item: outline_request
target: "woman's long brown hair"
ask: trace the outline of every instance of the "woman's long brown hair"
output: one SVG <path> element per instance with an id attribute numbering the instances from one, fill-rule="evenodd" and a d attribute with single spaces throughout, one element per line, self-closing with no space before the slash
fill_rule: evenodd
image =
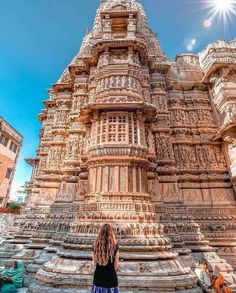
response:
<path id="1" fill-rule="evenodd" d="M 108 264 L 110 258 L 111 260 L 115 257 L 114 256 L 116 245 L 116 241 L 114 233 L 112 227 L 108 224 L 104 224 L 100 230 L 94 245 L 94 254 L 96 262 L 100 265 L 104 266 Z"/>

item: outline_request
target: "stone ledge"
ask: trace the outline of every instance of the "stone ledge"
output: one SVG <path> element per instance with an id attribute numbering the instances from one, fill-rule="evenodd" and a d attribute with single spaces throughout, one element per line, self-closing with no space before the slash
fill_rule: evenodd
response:
<path id="1" fill-rule="evenodd" d="M 22 289 L 18 289 L 18 293 L 27 293 L 28 289 L 29 288 L 20 288 Z"/>
<path id="2" fill-rule="evenodd" d="M 87 289 L 71 288 L 68 289 L 64 288 L 55 288 L 45 287 L 34 283 L 30 285 L 29 289 L 29 293 L 74 293 L 91 293 L 91 289 Z M 179 293 L 202 293 L 202 289 L 198 287 L 197 288 L 191 289 L 181 290 L 177 292 Z M 139 290 L 133 289 L 135 290 L 130 290 L 120 289 L 119 292 L 122 293 L 147 293 L 147 291 Z M 148 293 L 163 293 L 163 291 L 148 291 Z M 177 291 L 175 291 L 165 291 L 165 293 L 173 293 Z M 25 293 L 24 291 L 21 293 Z"/>

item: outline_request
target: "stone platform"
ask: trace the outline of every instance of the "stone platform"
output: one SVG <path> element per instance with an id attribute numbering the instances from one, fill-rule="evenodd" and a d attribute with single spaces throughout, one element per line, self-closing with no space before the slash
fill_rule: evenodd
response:
<path id="1" fill-rule="evenodd" d="M 43 287 L 36 284 L 31 284 L 29 292 L 32 293 L 39 293 L 37 292 L 44 293 L 90 293 L 91 291 L 91 289 L 78 289 L 72 288 L 68 289 L 64 288 L 55 288 Z M 124 290 L 120 289 L 120 293 L 159 293 L 173 293 L 173 291 L 149 291 L 147 287 L 147 291 L 141 290 L 135 290 L 137 289 L 131 290 Z M 202 293 L 202 292 L 201 288 L 193 288 L 195 289 L 181 290 L 177 292 L 179 293 Z"/>
<path id="2" fill-rule="evenodd" d="M 58 289 L 54 289 L 47 287 L 40 287 L 41 293 L 89 293 L 92 291 L 88 289 L 85 290 L 83 289 L 68 289 L 62 288 Z M 178 293 L 199 293 L 203 291 L 199 288 L 195 288 L 190 291 L 188 289 L 188 292 L 184 291 L 178 291 Z M 147 293 L 147 292 L 147 291 L 135 291 L 120 290 L 120 293 Z M 32 284 L 30 288 L 31 288 L 31 291 L 29 292 L 35 293 L 33 292 L 38 292 L 38 289 L 36 284 Z M 27 293 L 30 291 L 28 291 L 29 289 L 24 287 L 18 290 L 18 293 Z M 233 292 L 234 293 L 236 293 L 236 288 L 231 288 Z M 166 291 L 162 293 L 172 293 L 170 292 L 166 292 Z M 148 291 L 152 293 L 156 293 L 156 291 L 154 292 Z M 37 289 L 37 291 L 34 291 L 34 289 Z"/>
<path id="3" fill-rule="evenodd" d="M 29 288 L 24 288 L 26 287 L 19 289 L 18 288 L 18 293 L 27 293 L 28 289 Z"/>

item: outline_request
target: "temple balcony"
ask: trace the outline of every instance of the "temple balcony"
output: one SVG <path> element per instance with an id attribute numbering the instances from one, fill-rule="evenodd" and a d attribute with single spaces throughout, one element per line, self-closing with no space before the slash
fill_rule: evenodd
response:
<path id="1" fill-rule="evenodd" d="M 236 102 L 236 80 L 226 80 L 218 79 L 214 85 L 213 90 L 214 103 L 219 110 L 221 107 L 224 108 L 228 102 L 232 104 L 235 104 Z"/>
<path id="2" fill-rule="evenodd" d="M 233 40 L 229 42 L 222 41 L 218 41 L 209 45 L 206 49 L 201 52 L 199 56 L 200 64 L 201 68 L 204 73 L 204 80 L 206 80 L 210 75 L 221 67 L 223 66 L 228 67 L 232 69 L 236 69 L 236 39 Z"/>

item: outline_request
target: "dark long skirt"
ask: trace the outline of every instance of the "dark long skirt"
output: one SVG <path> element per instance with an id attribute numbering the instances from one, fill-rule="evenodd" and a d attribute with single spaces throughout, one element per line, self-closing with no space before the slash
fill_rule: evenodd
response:
<path id="1" fill-rule="evenodd" d="M 92 293 L 119 293 L 119 289 L 117 288 L 104 288 L 96 286 L 93 286 L 91 292 Z"/>

